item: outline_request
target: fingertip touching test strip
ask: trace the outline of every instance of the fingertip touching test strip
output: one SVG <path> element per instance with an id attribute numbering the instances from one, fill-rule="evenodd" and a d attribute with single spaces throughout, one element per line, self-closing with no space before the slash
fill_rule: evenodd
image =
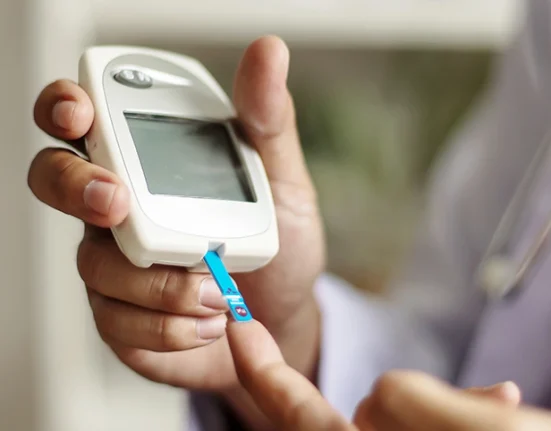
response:
<path id="1" fill-rule="evenodd" d="M 246 322 L 252 320 L 251 314 L 243 298 L 236 285 L 230 276 L 222 260 L 216 251 L 208 251 L 204 258 L 204 261 L 213 277 L 217 285 L 228 304 L 232 316 L 235 321 L 242 322 Z"/>

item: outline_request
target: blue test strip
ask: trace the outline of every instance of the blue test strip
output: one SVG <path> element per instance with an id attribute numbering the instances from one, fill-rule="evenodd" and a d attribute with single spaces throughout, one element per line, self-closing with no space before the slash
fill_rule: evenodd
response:
<path id="1" fill-rule="evenodd" d="M 248 308 L 242 296 L 237 287 L 229 275 L 221 259 L 216 251 L 209 251 L 204 257 L 204 261 L 212 275 L 222 294 L 225 298 L 229 306 L 233 318 L 237 321 L 244 322 L 252 320 L 252 317 Z"/>

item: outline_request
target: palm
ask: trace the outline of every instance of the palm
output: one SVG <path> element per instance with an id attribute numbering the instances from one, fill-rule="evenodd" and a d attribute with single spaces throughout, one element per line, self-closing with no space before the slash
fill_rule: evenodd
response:
<path id="1" fill-rule="evenodd" d="M 209 345 L 191 350 L 174 352 L 156 352 L 131 348 L 118 348 L 113 350 L 121 361 L 141 375 L 153 381 L 193 390 L 220 391 L 234 386 L 237 381 L 235 370 L 226 337 L 224 337 Z"/>
<path id="2" fill-rule="evenodd" d="M 310 293 L 313 281 L 319 273 L 323 260 L 323 249 L 320 222 L 314 197 L 311 192 L 289 185 L 272 184 L 277 213 L 281 245 L 279 253 L 269 266 L 253 273 L 236 275 L 235 278 L 256 319 L 274 325 L 286 321 L 290 315 Z M 188 351 L 163 353 L 133 349 L 117 349 L 116 353 L 123 362 L 145 377 L 155 381 L 185 388 L 192 390 L 197 389 L 219 391 L 232 387 L 238 382 L 227 340 L 224 336 L 215 342 L 206 346 Z M 305 209 L 299 213 L 295 210 L 300 207 Z"/>
<path id="3" fill-rule="evenodd" d="M 271 263 L 261 270 L 251 273 L 233 275 L 247 302 L 254 317 L 263 323 L 269 328 L 286 320 L 311 293 L 311 288 L 322 267 L 324 252 L 321 225 L 314 193 L 309 189 L 290 184 L 272 182 L 271 185 L 275 201 L 280 241 L 280 251 Z"/>
<path id="4" fill-rule="evenodd" d="M 322 230 L 314 188 L 305 166 L 294 119 L 294 109 L 285 83 L 288 65 L 288 54 L 281 41 L 269 38 L 251 45 L 245 54 L 237 74 L 234 98 L 240 122 L 253 145 L 257 148 L 264 163 L 271 187 L 276 208 L 280 243 L 280 251 L 270 264 L 255 272 L 244 274 L 232 274 L 238 285 L 254 317 L 261 322 L 273 333 L 286 332 L 288 323 L 306 301 L 312 300 L 312 287 L 324 264 L 324 248 Z M 237 384 L 237 378 L 227 340 L 223 337 L 210 345 L 180 352 L 163 353 L 132 349 L 120 350 L 116 352 L 122 361 L 141 374 L 153 380 L 190 389 L 213 390 L 223 390 Z"/>

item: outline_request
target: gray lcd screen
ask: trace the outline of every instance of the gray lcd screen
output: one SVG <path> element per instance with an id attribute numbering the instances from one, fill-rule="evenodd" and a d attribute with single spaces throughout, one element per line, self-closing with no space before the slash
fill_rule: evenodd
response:
<path id="1" fill-rule="evenodd" d="M 226 126 L 222 123 L 153 115 L 124 113 L 145 175 L 149 191 L 153 194 L 249 202 L 255 202 L 254 196 L 246 173 L 234 146 Z"/>

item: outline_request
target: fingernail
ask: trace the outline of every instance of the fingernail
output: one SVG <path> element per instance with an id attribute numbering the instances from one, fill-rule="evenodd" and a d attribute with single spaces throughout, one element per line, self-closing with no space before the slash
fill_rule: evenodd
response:
<path id="1" fill-rule="evenodd" d="M 228 306 L 226 300 L 222 295 L 214 279 L 210 278 L 206 278 L 202 283 L 200 289 L 199 298 L 200 304 L 207 308 L 211 308 L 217 310 L 227 310 Z"/>
<path id="2" fill-rule="evenodd" d="M 94 211 L 103 215 L 108 215 L 110 208 L 118 186 L 116 184 L 95 180 L 86 186 L 83 197 L 86 206 Z"/>
<path id="3" fill-rule="evenodd" d="M 77 106 L 77 102 L 67 100 L 63 100 L 56 103 L 52 111 L 52 120 L 55 126 L 68 130 L 71 129 Z"/>
<path id="4" fill-rule="evenodd" d="M 508 381 L 502 384 L 502 390 L 504 393 L 506 398 L 511 402 L 515 404 L 520 402 L 522 398 L 522 393 L 519 387 L 515 383 L 511 381 Z"/>
<path id="5" fill-rule="evenodd" d="M 515 396 L 519 391 L 518 387 L 514 382 L 510 381 L 507 381 L 500 383 L 490 387 L 489 390 L 499 390 L 506 394 L 511 396 Z"/>
<path id="6" fill-rule="evenodd" d="M 502 385 L 503 387 L 509 389 L 515 388 L 515 390 L 518 386 L 512 381 L 506 381 L 502 383 Z"/>
<path id="7" fill-rule="evenodd" d="M 210 318 L 199 319 L 197 323 L 196 328 L 198 338 L 205 340 L 217 339 L 221 337 L 225 334 L 227 319 L 228 318 L 224 315 L 214 317 Z"/>
<path id="8" fill-rule="evenodd" d="M 501 382 L 493 385 L 484 387 L 483 390 L 486 391 L 492 391 L 498 389 L 502 389 L 502 388 L 506 389 L 517 386 L 512 382 L 510 381 L 504 381 L 506 382 Z"/>

